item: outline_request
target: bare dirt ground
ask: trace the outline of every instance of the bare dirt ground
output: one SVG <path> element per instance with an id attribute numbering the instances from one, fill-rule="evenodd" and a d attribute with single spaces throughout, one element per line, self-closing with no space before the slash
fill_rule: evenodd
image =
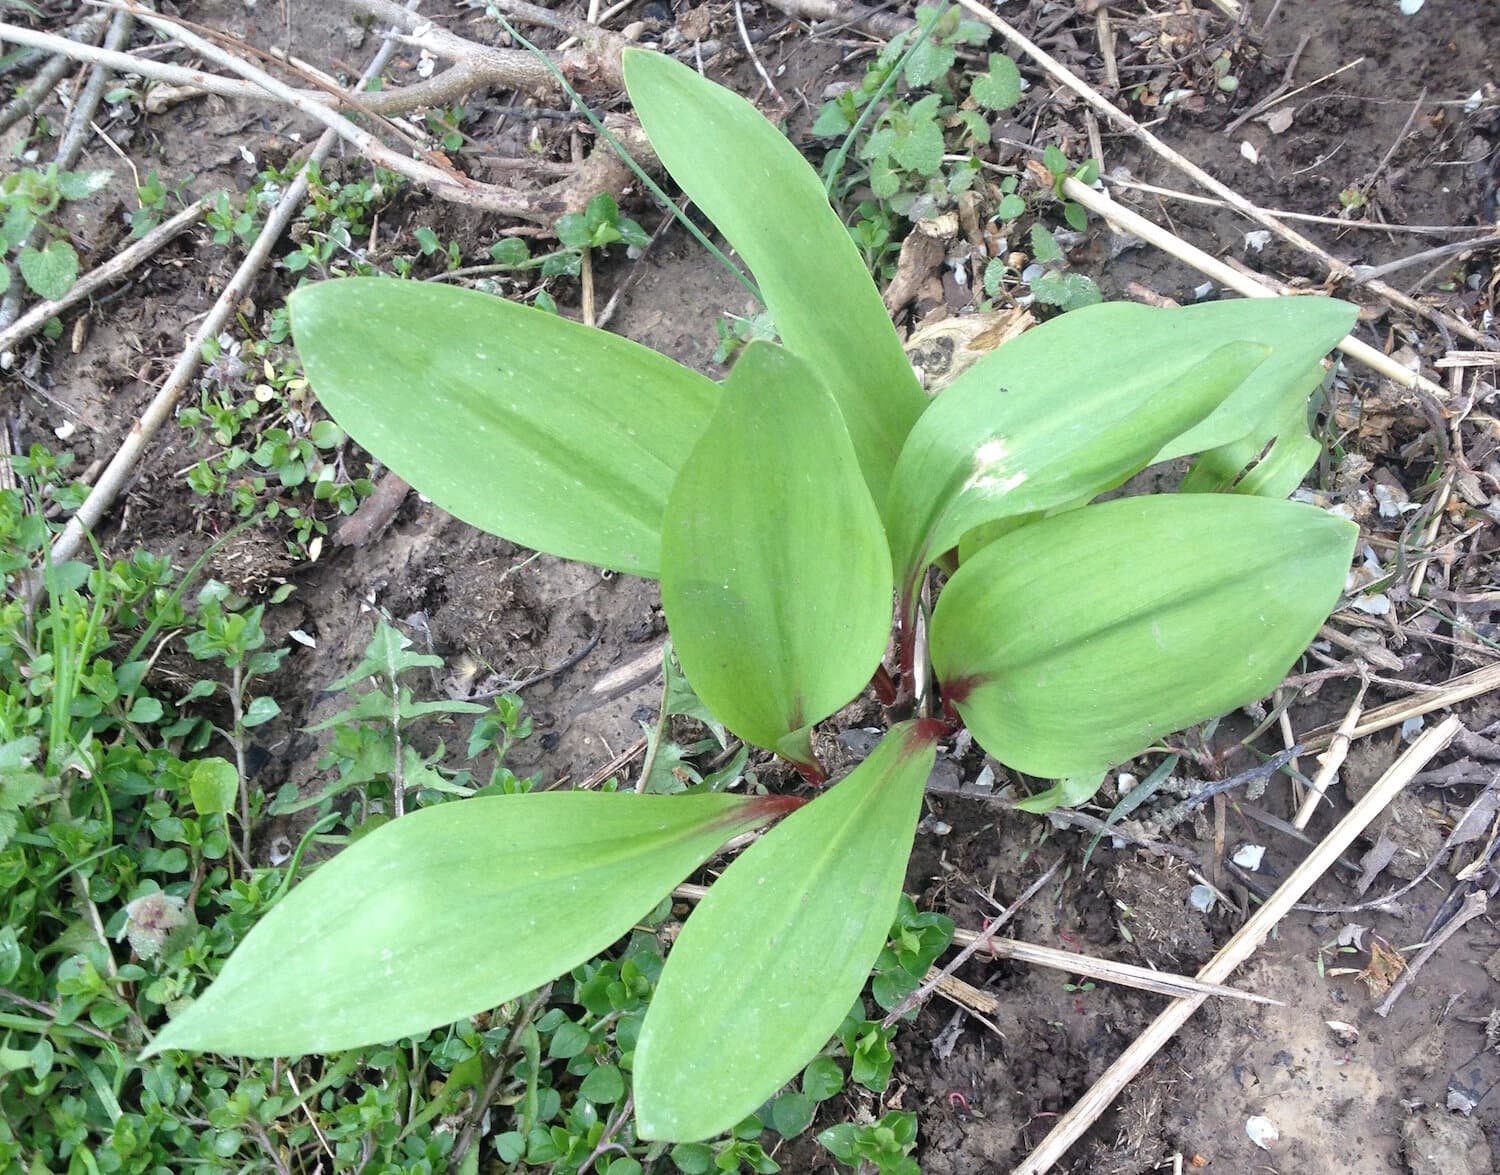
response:
<path id="1" fill-rule="evenodd" d="M 1499 934 L 1485 913 L 1446 942 L 1384 1017 L 1382 956 L 1413 957 L 1465 893 L 1494 892 L 1500 705 L 1492 694 L 1451 706 L 1466 731 L 1233 980 L 1281 1006 L 1210 1002 L 1154 1059 L 1062 1163 L 1064 1171 L 1490 1172 L 1500 1151 Z M 1434 246 L 1494 232 L 1500 171 L 1500 8 L 1487 0 L 1432 0 L 1410 17 L 1392 0 L 1242 1 L 1240 22 L 1207 0 L 1003 3 L 996 10 L 1169 144 L 1259 206 L 1361 223 L 1288 222 L 1340 260 L 1379 268 Z M 994 145 L 994 162 L 1012 163 L 1056 142 L 1076 161 L 1099 152 L 1113 195 L 1206 251 L 1279 280 L 1348 297 L 1365 307 L 1359 337 L 1445 385 L 1440 401 L 1346 364 L 1323 411 L 1332 448 L 1308 493 L 1357 517 L 1376 590 L 1354 594 L 1296 680 L 1286 721 L 1297 739 L 1342 719 L 1367 675 L 1366 710 L 1424 693 L 1495 661 L 1497 446 L 1493 248 L 1432 258 L 1383 274 L 1413 302 L 1399 307 L 1280 238 L 1246 242 L 1256 224 L 1202 194 L 1183 174 L 1020 58 L 1029 87 Z M 267 628 L 307 633 L 275 683 L 284 718 L 265 729 L 259 788 L 315 784 L 320 689 L 354 664 L 381 608 L 451 665 L 467 659 L 502 682 L 521 683 L 538 730 L 513 765 L 553 783 L 584 780 L 636 745 L 659 700 L 660 612 L 653 585 L 539 558 L 456 522 L 411 494 L 386 527 L 354 546 L 325 542 L 316 562 L 290 553 L 274 527 L 255 532 L 219 564 L 252 592 L 296 585 Z M 1083 863 L 1092 832 L 1011 811 L 974 785 L 986 764 L 974 750 L 952 755 L 918 837 L 907 892 L 973 930 L 1056 861 L 1061 868 L 1006 932 L 1028 941 L 1192 975 L 1308 850 L 1264 818 L 1289 820 L 1297 807 L 1284 776 L 1252 803 L 1224 796 L 1174 825 L 1158 821 L 1170 798 L 1141 809 Z M 1000 1000 L 990 1026 L 939 999 L 907 1031 L 886 1107 L 918 1111 L 921 1168 L 932 1175 L 1012 1170 L 1165 1004 L 1165 998 L 981 956 L 958 974 Z M 7 429 L 22 447 L 67 425 L 81 467 L 112 454 L 241 256 L 196 228 L 111 292 L 64 316 L 60 341 L 24 343 L 0 381 Z M 634 39 L 667 44 L 758 103 L 816 158 L 829 146 L 807 132 L 831 85 L 857 81 L 881 38 L 861 19 L 809 23 L 768 4 L 640 0 L 607 21 Z M 188 196 L 245 189 L 262 165 L 287 158 L 315 133 L 307 118 L 274 103 L 197 96 L 156 114 L 125 103 L 100 112 L 100 126 L 122 153 L 93 138 L 84 164 L 117 171 L 120 193 L 150 169 Z M 743 294 L 675 227 L 637 261 L 616 258 L 593 274 L 597 304 L 624 290 L 609 328 L 717 376 L 715 320 L 750 311 Z M 145 545 L 187 563 L 235 519 L 186 487 L 181 473 L 204 453 L 169 423 L 99 535 L 110 550 Z M 206 0 L 180 6 L 184 17 L 344 77 L 357 72 L 376 40 L 368 20 L 337 5 Z M 526 94 L 482 90 L 469 96 L 456 165 L 491 182 L 512 181 L 502 158 L 526 149 L 568 161 L 584 124 L 551 118 Z M 1093 218 L 1067 242 L 1070 264 L 1110 296 L 1193 301 L 1202 275 Z M 444 203 L 410 187 L 383 212 L 370 252 L 410 250 L 414 228 L 428 225 L 470 261 L 526 222 Z M 1414 723 L 1364 735 L 1307 834 L 1316 841 L 1416 734 Z M 1186 736 L 1183 774 L 1228 777 L 1254 761 L 1236 745 L 1260 715 L 1232 719 L 1201 743 Z M 95 198 L 70 230 L 88 269 L 122 245 L 119 195 Z M 971 309 L 973 287 L 931 282 L 897 322 Z M 273 265 L 246 292 L 239 319 L 257 325 L 298 279 Z M 472 39 L 499 42 L 499 28 L 474 6 L 434 4 L 425 16 Z M 826 1153 L 794 1144 L 777 1158 L 788 1171 L 826 1169 Z M 621 205 L 652 231 L 661 215 L 631 190 Z M 583 291 L 568 280 L 552 286 L 562 312 L 577 315 Z M 741 44 L 736 7 L 776 91 L 773 95 Z M 389 72 L 412 81 L 422 60 L 405 45 Z M 350 150 L 327 170 L 357 178 L 370 166 Z M 1254 872 L 1229 861 L 1243 844 L 1267 846 Z M 1280 1129 L 1263 1150 L 1246 1130 L 1258 1116 Z M 1206 883 L 1223 895 L 1208 913 L 1189 900 Z M 1119 794 L 1113 778 L 1090 811 L 1103 817 Z M 623 112 L 624 98 L 601 83 L 590 96 Z M 1213 62 L 1225 57 L 1238 89 L 1219 88 Z M 33 24 L 55 28 L 70 16 L 54 4 Z M 1485 353 L 1468 365 L 1440 364 L 1462 350 Z M 582 2 L 548 6 L 582 19 Z M 1258 745 L 1281 748 L 1275 724 Z"/>

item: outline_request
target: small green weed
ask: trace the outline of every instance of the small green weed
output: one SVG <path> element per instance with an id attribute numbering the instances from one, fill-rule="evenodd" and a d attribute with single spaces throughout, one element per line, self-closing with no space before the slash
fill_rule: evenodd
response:
<path id="1" fill-rule="evenodd" d="M 526 792 L 534 785 L 505 767 L 505 754 L 531 730 L 519 698 L 503 694 L 489 705 L 421 700 L 414 691 L 440 664 L 381 621 L 358 665 L 331 687 L 346 704 L 318 728 L 332 739 L 322 766 L 336 783 L 306 798 L 284 788 L 269 810 L 313 820 L 287 861 L 274 869 L 251 864 L 241 833 L 262 818 L 263 796 L 242 784 L 249 741 L 278 708 L 258 686 L 288 655 L 267 642 L 264 611 L 210 581 L 185 605 L 187 582 L 165 562 L 141 553 L 126 562 L 47 568 L 48 591 L 35 611 L 14 597 L 0 607 L 0 1169 L 33 1171 L 360 1170 L 375 1172 L 475 1172 L 486 1158 L 514 1170 L 640 1172 L 650 1162 L 681 1172 L 776 1171 L 775 1142 L 806 1130 L 820 1104 L 844 1091 L 849 1060 L 834 1049 L 809 1063 L 796 1084 L 721 1138 L 673 1147 L 639 1141 L 626 1117 L 634 1045 L 664 961 L 655 928 L 673 914 L 667 900 L 622 945 L 523 1000 L 390 1045 L 285 1064 L 165 1054 L 141 1063 L 135 1056 L 169 1014 L 202 990 L 253 923 L 280 900 L 320 844 L 339 845 L 393 818 L 402 793 L 417 806 L 441 805 L 455 795 Z M 22 488 L 0 494 L 0 574 L 13 592 L 39 566 L 50 534 L 38 507 L 78 497 L 66 478 L 68 462 L 38 448 L 15 462 Z M 461 770 L 409 742 L 416 728 L 473 717 Z M 866 1085 L 879 1078 L 863 1010 L 850 1017 L 852 1052 Z M 890 947 L 904 958 L 929 925 L 905 906 Z M 164 650 L 181 645 L 202 676 L 157 671 Z"/>
<path id="2" fill-rule="evenodd" d="M 109 171 L 59 171 L 54 164 L 45 168 L 23 167 L 0 178 L 0 294 L 9 288 L 13 280 L 12 270 L 18 273 L 28 289 L 42 299 L 59 299 L 71 289 L 79 273 L 79 258 L 57 216 L 64 203 L 86 199 L 106 186 L 113 177 Z"/>
<path id="3" fill-rule="evenodd" d="M 985 72 L 956 74 L 959 49 L 986 43 L 991 35 L 985 26 L 962 18 L 955 7 L 922 7 L 917 10 L 918 28 L 892 40 L 868 68 L 862 82 L 824 105 L 812 129 L 815 136 L 842 137 L 861 134 L 855 154 L 860 164 L 840 174 L 831 170 L 824 179 L 836 194 L 845 194 L 856 184 L 867 183 L 881 205 L 910 220 L 924 219 L 951 205 L 958 194 L 973 187 L 980 174 L 980 164 L 969 149 L 989 143 L 991 129 L 987 116 L 1013 107 L 1021 97 L 1021 80 L 1014 61 L 1002 54 L 990 54 Z M 841 151 L 830 158 L 830 168 L 842 166 L 845 157 Z M 905 82 L 905 96 L 891 96 L 897 82 Z"/>
<path id="4" fill-rule="evenodd" d="M 312 417 L 305 379 L 286 345 L 285 311 L 271 314 L 265 335 L 242 342 L 223 334 L 205 346 L 206 371 L 197 403 L 178 410 L 178 422 L 195 443 L 213 450 L 185 471 L 188 487 L 206 500 L 227 503 L 234 517 L 241 520 L 260 515 L 282 529 L 293 557 L 316 558 L 330 517 L 351 514 L 374 487 L 369 478 L 346 470 L 345 462 L 346 435 L 332 420 Z"/>

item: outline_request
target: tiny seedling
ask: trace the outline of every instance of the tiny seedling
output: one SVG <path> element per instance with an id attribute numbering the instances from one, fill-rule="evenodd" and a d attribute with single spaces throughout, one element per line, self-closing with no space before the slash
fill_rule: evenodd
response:
<path id="1" fill-rule="evenodd" d="M 877 1084 L 890 1061 L 888 1034 L 848 1012 L 877 963 L 890 996 L 908 987 L 936 937 L 920 926 L 887 945 L 936 743 L 963 724 L 984 749 L 1014 770 L 1058 783 L 1031 799 L 1034 810 L 1089 798 L 1109 769 L 1179 730 L 1261 697 L 1281 680 L 1338 599 L 1357 531 L 1349 522 L 1285 499 L 1319 455 L 1306 421 L 1323 356 L 1353 324 L 1354 307 L 1316 297 L 1216 303 L 1175 310 L 1107 303 L 1064 314 L 983 357 L 933 400 L 922 393 L 856 247 L 809 165 L 750 104 L 661 55 L 626 52 L 629 95 L 662 162 L 751 269 L 782 343 L 749 342 L 722 386 L 636 344 L 489 295 L 420 283 L 360 278 L 306 285 L 291 297 L 292 330 L 314 392 L 346 432 L 442 507 L 482 528 L 549 553 L 659 580 L 675 653 L 693 690 L 719 725 L 823 780 L 813 730 L 877 679 L 899 719 L 858 769 L 812 798 L 689 790 L 673 796 L 553 792 L 482 796 L 417 811 L 371 832 L 299 885 L 248 936 L 214 983 L 149 1046 L 257 1056 L 322 1052 L 400 1038 L 517 998 L 610 946 L 732 837 L 774 823 L 710 888 L 671 949 L 629 1063 L 639 1136 L 692 1143 L 733 1127 L 768 1100 L 837 1034 L 854 1061 L 854 1080 Z M 900 1171 L 912 1141 L 905 1119 L 830 1142 L 835 1154 Z M 1147 467 L 1191 456 L 1184 491 L 1094 502 Z M 884 667 L 895 603 L 895 664 Z"/>

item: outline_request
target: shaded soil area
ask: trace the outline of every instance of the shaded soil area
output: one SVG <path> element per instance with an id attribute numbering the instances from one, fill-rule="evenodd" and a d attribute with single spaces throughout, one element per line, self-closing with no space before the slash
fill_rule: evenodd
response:
<path id="1" fill-rule="evenodd" d="M 1493 790 L 1500 779 L 1500 704 L 1484 696 L 1453 707 L 1467 731 L 1232 981 L 1279 1004 L 1211 1001 L 1145 1068 L 1058 1168 L 1086 1175 L 1168 1170 L 1489 1172 L 1500 1149 L 1500 934 L 1484 914 L 1446 941 L 1387 1016 L 1377 1014 L 1386 955 L 1411 960 L 1464 893 L 1496 890 Z M 1500 7 L 1485 0 L 1434 0 L 1405 17 L 1393 0 L 1251 3 L 1241 24 L 1210 2 L 1125 3 L 1005 3 L 998 11 L 1185 156 L 1258 205 L 1363 225 L 1286 221 L 1341 261 L 1378 268 L 1465 235 L 1401 232 L 1404 225 L 1494 229 L 1500 173 Z M 1184 174 L 1022 60 L 1028 90 L 993 136 L 994 181 L 1056 143 L 1075 161 L 1099 152 L 1115 196 L 1208 252 L 1297 286 L 1361 302 L 1360 338 L 1449 382 L 1451 399 L 1435 404 L 1348 363 L 1328 386 L 1322 417 L 1331 449 L 1306 496 L 1361 521 L 1366 576 L 1305 666 L 1286 720 L 1297 738 L 1340 722 L 1368 675 L 1367 710 L 1493 662 L 1499 431 L 1494 411 L 1494 250 L 1446 255 L 1381 273 L 1430 317 L 1329 275 L 1327 265 L 1194 190 Z M 267 628 L 305 634 L 272 684 L 283 716 L 263 729 L 255 786 L 316 788 L 320 736 L 305 731 L 333 708 L 319 688 L 350 670 L 382 613 L 450 667 L 431 686 L 452 698 L 483 688 L 519 688 L 536 725 L 511 765 L 556 787 L 608 770 L 632 782 L 643 729 L 657 718 L 664 627 L 655 585 L 541 557 L 473 530 L 411 493 L 378 531 L 353 546 L 326 539 L 313 561 L 274 525 L 248 531 L 215 557 L 214 572 L 253 596 L 294 585 Z M 1169 824 L 1166 792 L 1091 849 L 1093 831 L 1012 811 L 1003 803 L 1028 787 L 969 747 L 945 746 L 906 884 L 918 904 L 975 931 L 1053 864 L 1058 872 L 1004 933 L 1030 942 L 1192 975 L 1307 852 L 1284 828 L 1298 805 L 1284 776 L 1251 801 L 1222 797 Z M 892 1088 L 825 1113 L 918 1112 L 922 1171 L 941 1175 L 1012 1170 L 1167 1003 L 1164 997 L 980 955 L 957 975 L 999 1002 L 986 1016 L 935 998 L 903 1034 Z M 6 423 L 22 447 L 61 429 L 81 468 L 114 452 L 239 259 L 200 228 L 167 248 L 119 289 L 64 317 L 62 340 L 19 348 L 3 380 Z M 714 44 L 707 72 L 754 99 L 816 158 L 830 145 L 809 130 L 828 95 L 859 79 L 880 42 L 859 23 L 808 24 L 768 5 L 653 1 L 612 20 L 645 42 Z M 286 109 L 202 97 L 104 126 L 140 175 L 152 169 L 188 194 L 244 189 L 266 162 L 288 160 L 312 128 Z M 747 296 L 675 226 L 637 260 L 616 252 L 592 274 L 597 304 L 620 294 L 609 328 L 719 378 L 716 322 L 753 312 Z M 194 495 L 183 474 L 213 446 L 169 424 L 100 535 L 113 552 L 143 545 L 187 565 L 236 520 L 220 500 Z M 273 5 L 204 0 L 189 15 L 339 74 L 369 53 L 365 24 L 332 5 Z M 1195 300 L 1204 277 L 1094 218 L 1078 233 L 1045 208 L 1073 271 L 1094 279 L 1107 297 Z M 486 154 L 526 140 L 553 160 L 569 159 L 578 123 L 546 119 L 525 95 L 473 97 L 458 160 L 482 170 Z M 405 191 L 381 212 L 383 247 L 410 252 L 416 227 L 429 227 L 471 262 L 518 225 Z M 950 243 L 896 317 L 902 330 L 977 308 L 976 259 Z M 1397 757 L 1415 725 L 1362 737 L 1307 833 L 1316 841 Z M 1265 711 L 1183 738 L 1182 779 L 1223 779 L 1255 762 L 1238 744 Z M 121 245 L 123 203 L 96 197 L 70 228 L 87 266 Z M 298 278 L 283 265 L 261 273 L 237 317 L 256 333 Z M 777 1154 L 784 1171 L 834 1169 L 808 1135 Z M 1155 759 L 1125 766 L 1087 810 L 1100 818 Z M 438 4 L 428 16 L 478 37 L 472 8 Z M 985 236 L 991 258 L 1026 248 L 1024 234 L 999 227 Z M 653 231 L 661 216 L 633 189 L 621 206 Z M 99 142 L 86 165 L 116 170 L 129 190 L 129 168 Z M 1490 353 L 1488 365 L 1432 367 L 1458 348 Z M 580 284 L 553 285 L 562 313 L 579 314 Z M 355 180 L 369 167 L 346 154 L 327 173 Z M 1245 845 L 1265 847 L 1258 869 L 1232 864 Z M 750 62 L 737 33 L 737 6 L 757 52 Z M 392 71 L 413 79 L 421 59 L 409 51 Z M 1275 1123 L 1278 1140 L 1252 1139 L 1259 1118 Z M 975 191 L 981 210 L 999 198 L 986 179 Z M 257 838 L 262 847 L 289 830 L 272 821 Z M 1415 564 L 1426 559 L 1425 589 L 1410 590 Z M 1209 911 L 1194 904 L 1205 885 L 1219 894 Z M 505 471 L 475 470 L 501 493 Z M 1257 746 L 1281 749 L 1275 723 Z M 1453 838 L 1468 811 L 1473 835 Z"/>

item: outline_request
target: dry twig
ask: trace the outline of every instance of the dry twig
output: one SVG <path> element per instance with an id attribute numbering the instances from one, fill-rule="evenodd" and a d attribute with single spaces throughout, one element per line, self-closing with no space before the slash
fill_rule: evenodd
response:
<path id="1" fill-rule="evenodd" d="M 1451 718 L 1418 738 L 1215 956 L 1199 971 L 1198 980 L 1220 983 L 1251 956 L 1293 906 L 1409 782 L 1449 742 L 1460 727 L 1457 718 Z M 1040 1144 L 1016 1167 L 1014 1175 L 1040 1175 L 1054 1165 L 1109 1106 L 1117 1095 L 1198 1009 L 1207 997 L 1197 995 L 1176 1001 L 1164 1010 L 1057 1123 Z"/>
<path id="2" fill-rule="evenodd" d="M 1338 728 L 1329 746 L 1321 757 L 1319 769 L 1292 822 L 1293 827 L 1299 831 L 1305 829 L 1322 800 L 1329 784 L 1346 758 L 1351 742 L 1351 736 L 1361 714 L 1368 681 L 1363 681 L 1355 699 Z"/>
<path id="3" fill-rule="evenodd" d="M 1396 1002 L 1418 972 L 1453 935 L 1466 923 L 1484 913 L 1487 909 L 1488 895 L 1484 890 L 1474 890 L 1468 894 L 1459 910 L 1408 964 L 1375 1011 L 1382 1017 L 1388 1016 Z"/>
<path id="4" fill-rule="evenodd" d="M 1430 690 L 1367 711 L 1349 734 L 1352 740 L 1400 725 L 1410 719 L 1472 699 L 1500 687 L 1500 664 L 1492 664 L 1462 675 Z M 1332 725 L 1318 729 L 1303 739 L 1307 750 L 1319 750 L 1328 747 L 1338 730 Z M 1401 683 L 1409 688 L 1415 688 L 1415 683 Z"/>
<path id="5" fill-rule="evenodd" d="M 1072 71 L 1018 32 L 1015 28 L 976 0 L 958 0 L 959 4 L 986 23 L 1058 81 L 1078 95 L 1136 140 L 1187 174 L 1201 186 L 1213 192 L 1243 214 L 1318 260 L 1334 280 L 1346 280 L 1353 276 L 1348 265 L 1273 217 L 1150 133 L 1128 114 L 1102 96 Z M 1475 342 L 1484 342 L 1484 336 L 1472 326 L 1422 303 L 1380 282 L 1369 282 L 1367 287 L 1396 306 L 1439 322 L 1449 330 Z"/>
<path id="6" fill-rule="evenodd" d="M 1124 230 L 1154 245 L 1216 281 L 1248 297 L 1276 297 L 1279 291 L 1260 279 L 1249 276 L 1215 258 L 1092 188 L 1072 178 L 1063 180 L 1062 189 L 1066 196 L 1097 214 L 1114 222 Z M 1336 345 L 1344 354 L 1404 387 L 1419 388 L 1443 402 L 1449 394 L 1441 385 L 1407 369 L 1395 360 L 1351 335 Z"/>
<path id="7" fill-rule="evenodd" d="M 882 1026 L 889 1029 L 908 1011 L 925 1001 L 944 978 L 952 975 L 982 946 L 992 940 L 994 935 L 1055 875 L 1061 863 L 1060 858 L 1028 886 L 1024 892 L 1009 906 L 997 913 L 972 940 L 967 943 L 953 959 L 942 968 L 930 971 L 923 984 L 900 1001 L 883 1020 Z"/>
<path id="8" fill-rule="evenodd" d="M 38 71 L 24 91 L 0 108 L 0 132 L 5 131 L 20 119 L 33 114 L 71 68 L 72 61 L 69 57 L 60 55 L 55 57 Z M 65 37 L 81 44 L 94 44 L 99 38 L 109 14 L 98 11 L 68 30 Z"/>
<path id="9" fill-rule="evenodd" d="M 1276 1004 L 1280 1001 L 1231 987 L 1124 963 L 1100 959 L 1074 952 L 1039 946 L 1006 938 L 995 938 L 961 928 L 954 931 L 954 943 L 966 948 L 976 946 L 986 951 L 994 958 L 1043 967 L 1071 975 L 1077 975 L 1170 996 L 1199 995 L 1205 998 L 1212 995 L 1258 1003 Z M 673 896 L 688 901 L 698 902 L 708 893 L 708 887 L 686 883 L 673 889 Z M 936 973 L 934 969 L 929 972 L 929 979 Z"/>
<path id="10" fill-rule="evenodd" d="M 176 237 L 202 217 L 206 206 L 201 199 L 187 207 L 144 237 L 109 260 L 80 277 L 64 297 L 35 305 L 8 327 L 0 331 L 0 354 L 4 353 L 43 326 L 46 322 L 92 294 L 97 290 L 121 278 Z"/>

